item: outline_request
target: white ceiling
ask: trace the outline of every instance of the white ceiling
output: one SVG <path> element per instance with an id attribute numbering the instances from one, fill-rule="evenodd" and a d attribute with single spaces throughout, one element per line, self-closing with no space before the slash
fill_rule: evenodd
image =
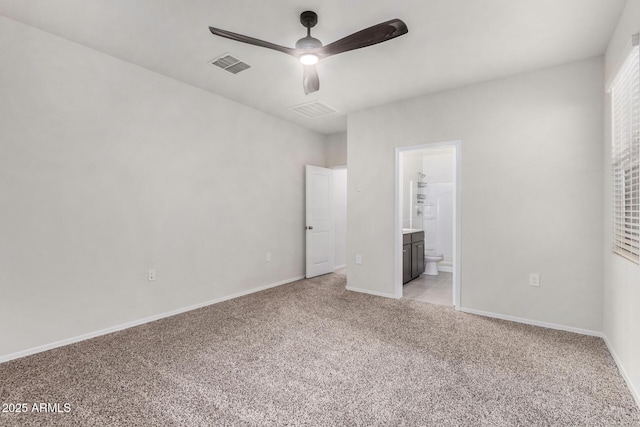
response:
<path id="1" fill-rule="evenodd" d="M 624 0 L 424 0 L 381 1 L 363 0 L 276 0 L 27 0 L 0 0 L 0 13 L 6 16 L 203 89 L 326 134 L 346 131 L 346 113 L 398 100 L 587 58 L 603 54 L 624 5 Z M 319 22 L 311 34 L 326 44 L 359 30 L 393 18 L 403 19 L 410 29 L 408 34 L 384 43 L 328 58 L 318 65 L 321 90 L 306 96 L 302 87 L 302 69 L 297 59 L 281 53 L 216 37 L 210 34 L 208 25 L 292 47 L 306 32 L 299 22 L 299 15 L 304 9 L 318 12 Z M 339 110 L 339 114 L 317 119 L 307 119 L 290 111 L 289 107 L 317 99 Z M 253 67 L 234 76 L 211 65 L 207 61 L 229 51 Z"/>

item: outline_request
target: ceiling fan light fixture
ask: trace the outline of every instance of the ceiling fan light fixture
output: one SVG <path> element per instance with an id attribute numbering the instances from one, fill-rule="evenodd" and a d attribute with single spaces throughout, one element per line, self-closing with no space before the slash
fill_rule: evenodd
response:
<path id="1" fill-rule="evenodd" d="M 318 63 L 319 59 L 317 55 L 313 54 L 304 54 L 300 56 L 300 62 L 304 65 L 314 65 Z"/>
<path id="2" fill-rule="evenodd" d="M 298 58 L 303 65 L 303 86 L 305 94 L 310 94 L 319 90 L 319 80 L 317 71 L 315 66 L 321 58 L 324 59 L 330 56 L 378 44 L 408 33 L 408 28 L 402 20 L 395 18 L 364 29 L 342 38 L 325 46 L 317 39 L 311 36 L 311 28 L 317 24 L 318 20 L 317 14 L 312 11 L 305 11 L 300 14 L 300 22 L 307 31 L 307 35 L 296 42 L 295 48 L 289 48 L 241 34 L 235 33 L 217 28 L 209 27 L 210 32 L 214 35 L 240 42 L 278 51 Z"/>

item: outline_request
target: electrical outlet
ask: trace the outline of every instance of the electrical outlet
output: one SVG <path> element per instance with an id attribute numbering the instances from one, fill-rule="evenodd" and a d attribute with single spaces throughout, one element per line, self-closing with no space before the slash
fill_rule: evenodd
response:
<path id="1" fill-rule="evenodd" d="M 270 262 L 271 260 L 271 252 L 266 252 L 265 259 L 266 262 Z"/>
<path id="2" fill-rule="evenodd" d="M 529 285 L 533 287 L 539 287 L 540 285 L 540 274 L 538 273 L 530 273 L 529 276 Z"/>
<path id="3" fill-rule="evenodd" d="M 150 281 L 155 281 L 156 277 L 156 270 L 154 269 L 149 269 L 148 272 L 147 280 Z"/>
<path id="4" fill-rule="evenodd" d="M 355 259 L 355 263 L 358 264 L 362 264 L 362 255 L 360 254 L 356 254 Z"/>

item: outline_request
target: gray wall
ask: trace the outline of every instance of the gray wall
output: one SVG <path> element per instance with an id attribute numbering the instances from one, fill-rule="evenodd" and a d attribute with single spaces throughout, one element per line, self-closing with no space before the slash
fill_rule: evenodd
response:
<path id="1" fill-rule="evenodd" d="M 334 192 L 333 190 L 334 200 L 335 250 L 335 266 L 339 268 L 346 266 L 347 260 L 346 258 L 347 250 L 347 190 L 348 174 L 345 168 L 333 169 Z"/>
<path id="2" fill-rule="evenodd" d="M 0 16 L 0 192 L 0 324 L 6 326 L 0 337 L 0 352 L 2 356 L 300 276 L 304 275 L 304 164 L 325 165 L 325 137 L 241 105 Z M 145 281 L 148 268 L 158 269 L 156 282 Z M 265 251 L 272 252 L 272 262 L 265 262 Z"/>
<path id="3" fill-rule="evenodd" d="M 328 135 L 326 138 L 326 148 L 327 166 L 343 166 L 347 165 L 347 133 L 338 133 L 336 134 Z"/>
<path id="4" fill-rule="evenodd" d="M 605 191 L 604 202 L 605 209 L 604 232 L 605 239 L 604 252 L 605 265 L 604 276 L 604 335 L 627 380 L 632 386 L 636 400 L 640 406 L 640 266 L 612 253 L 611 187 L 610 155 L 611 139 L 611 107 L 610 98 L 607 94 L 605 115 L 604 170 Z M 614 74 L 616 66 L 622 57 L 632 35 L 640 32 L 640 0 L 629 0 L 606 53 L 605 76 L 607 80 Z"/>
<path id="5" fill-rule="evenodd" d="M 341 267 L 346 265 L 347 243 L 347 194 L 347 169 L 336 169 L 334 172 L 334 198 L 335 220 L 335 266 Z M 326 159 L 328 167 L 343 166 L 347 165 L 347 133 L 338 133 L 326 136 Z"/>
<path id="6" fill-rule="evenodd" d="M 462 141 L 462 255 L 462 307 L 507 316 L 511 316 L 598 332 L 602 330 L 603 160 L 602 146 L 603 88 L 603 58 L 597 58 L 365 110 L 348 116 L 349 183 L 348 187 L 348 287 L 389 295 L 394 295 L 394 246 L 395 148 L 457 139 Z M 529 272 L 540 272 L 541 287 L 528 287 Z M 363 254 L 363 265 L 355 265 L 356 253 Z"/>

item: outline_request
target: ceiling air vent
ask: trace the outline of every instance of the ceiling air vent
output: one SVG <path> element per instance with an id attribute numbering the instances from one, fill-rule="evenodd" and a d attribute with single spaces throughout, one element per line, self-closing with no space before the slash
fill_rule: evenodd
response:
<path id="1" fill-rule="evenodd" d="M 240 59 L 228 53 L 221 56 L 210 61 L 211 64 L 231 73 L 236 74 L 251 67 L 251 66 L 243 62 Z"/>
<path id="2" fill-rule="evenodd" d="M 336 113 L 339 111 L 319 101 L 312 101 L 307 103 L 302 104 L 289 108 L 293 111 L 307 118 L 316 118 L 325 116 Z"/>

